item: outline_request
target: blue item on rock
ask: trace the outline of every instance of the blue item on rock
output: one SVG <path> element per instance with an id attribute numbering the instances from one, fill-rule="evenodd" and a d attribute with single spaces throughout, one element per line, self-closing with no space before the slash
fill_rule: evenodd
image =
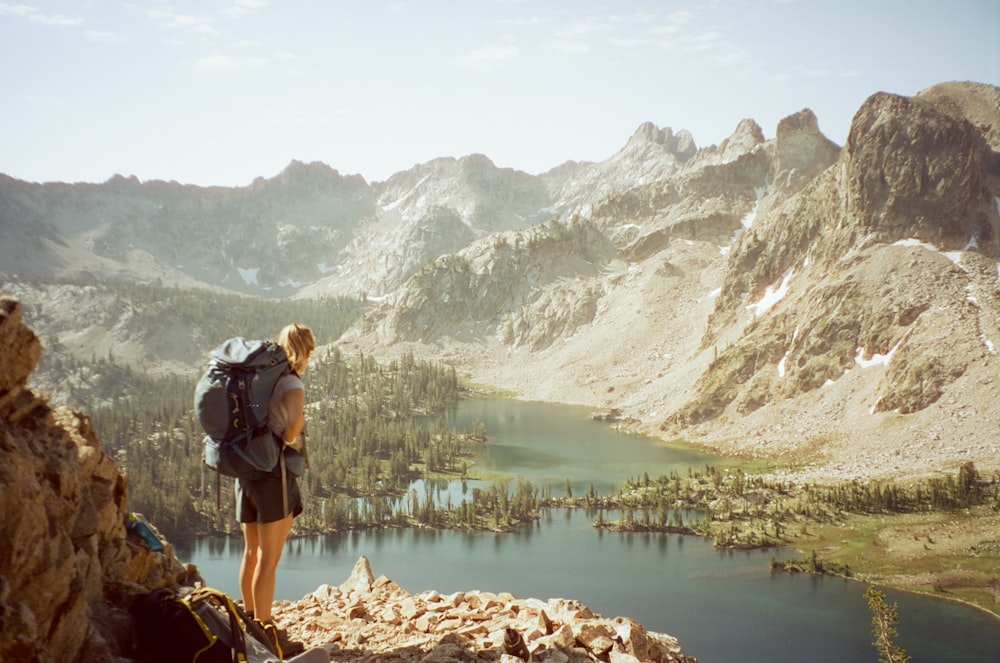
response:
<path id="1" fill-rule="evenodd" d="M 150 550 L 155 552 L 163 550 L 164 546 L 162 542 L 153 531 L 149 525 L 137 513 L 129 513 L 126 518 L 126 533 L 140 538 L 148 546 Z"/>

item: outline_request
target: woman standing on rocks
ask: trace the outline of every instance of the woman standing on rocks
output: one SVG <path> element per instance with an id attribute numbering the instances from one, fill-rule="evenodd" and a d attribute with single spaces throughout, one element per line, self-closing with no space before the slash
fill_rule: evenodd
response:
<path id="1" fill-rule="evenodd" d="M 236 516 L 241 525 L 245 545 L 239 573 L 239 584 L 244 606 L 250 616 L 260 622 L 268 636 L 284 649 L 292 643 L 281 643 L 278 631 L 272 620 L 271 611 L 276 585 L 276 569 L 294 517 L 303 511 L 301 494 L 295 476 L 287 474 L 283 492 L 281 469 L 277 469 L 271 475 L 259 480 L 236 480 Z M 297 450 L 301 450 L 300 438 L 305 426 L 304 410 L 305 398 L 304 385 L 300 377 L 307 369 L 309 357 L 315 346 L 314 334 L 309 327 L 291 323 L 280 332 L 277 342 L 287 355 L 291 371 L 277 382 L 270 400 L 268 420 L 272 433 Z"/>

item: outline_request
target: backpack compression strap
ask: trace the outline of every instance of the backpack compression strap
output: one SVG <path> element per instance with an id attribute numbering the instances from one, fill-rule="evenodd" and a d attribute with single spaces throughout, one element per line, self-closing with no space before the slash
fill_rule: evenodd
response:
<path id="1" fill-rule="evenodd" d="M 281 470 L 282 495 L 283 513 L 283 518 L 289 514 L 288 503 L 287 477 L 286 472 L 286 464 L 284 452 L 283 448 L 279 455 L 279 462 Z"/>

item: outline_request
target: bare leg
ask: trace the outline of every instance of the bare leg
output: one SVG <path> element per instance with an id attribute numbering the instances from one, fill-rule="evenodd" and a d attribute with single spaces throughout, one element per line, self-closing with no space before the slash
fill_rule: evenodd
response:
<path id="1" fill-rule="evenodd" d="M 244 537 L 244 550 L 239 571 L 239 585 L 244 608 L 247 612 L 255 613 L 254 605 L 253 581 L 256 571 L 258 558 L 259 538 L 258 523 L 241 523 Z"/>
<path id="2" fill-rule="evenodd" d="M 259 549 L 255 571 L 252 582 L 253 605 L 256 619 L 263 622 L 271 619 L 271 611 L 276 582 L 276 569 L 282 553 L 284 545 L 292 525 L 293 515 L 289 514 L 281 520 L 257 525 Z"/>

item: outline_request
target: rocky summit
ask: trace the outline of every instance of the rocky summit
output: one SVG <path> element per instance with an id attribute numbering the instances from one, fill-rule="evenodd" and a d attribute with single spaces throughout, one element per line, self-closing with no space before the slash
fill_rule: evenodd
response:
<path id="1" fill-rule="evenodd" d="M 0 300 L 0 613 L 0 661 L 27 663 L 58 661 L 120 663 L 136 660 L 129 609 L 136 598 L 160 586 L 180 591 L 205 583 L 195 567 L 178 562 L 168 541 L 162 551 L 152 551 L 141 538 L 127 533 L 128 479 L 104 452 L 84 413 L 53 406 L 25 384 L 42 351 L 37 336 L 23 323 L 19 301 L 4 296 Z M 683 655 L 676 638 L 648 631 L 627 616 L 606 620 L 572 599 L 535 600 L 471 590 L 444 597 L 430 591 L 413 596 L 385 577 L 375 578 L 366 558 L 360 558 L 351 576 L 338 587 L 324 585 L 298 602 L 281 602 L 277 612 L 279 624 L 306 647 L 326 649 L 333 661 L 459 662 L 464 661 L 591 661 L 685 663 L 696 660 Z"/>

